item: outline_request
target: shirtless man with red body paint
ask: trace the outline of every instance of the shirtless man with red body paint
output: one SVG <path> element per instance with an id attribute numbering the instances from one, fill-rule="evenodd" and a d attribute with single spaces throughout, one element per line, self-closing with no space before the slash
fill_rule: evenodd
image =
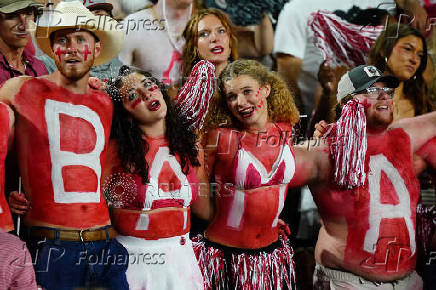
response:
<path id="1" fill-rule="evenodd" d="M 3 229 L 5 231 L 12 231 L 14 227 L 9 207 L 6 201 L 4 190 L 4 178 L 5 170 L 4 163 L 8 149 L 8 145 L 9 136 L 12 136 L 13 132 L 14 115 L 10 108 L 4 104 L 0 102 L 0 229 Z"/>
<path id="2" fill-rule="evenodd" d="M 110 225 L 110 219 L 105 200 L 101 193 L 101 178 L 110 131 L 113 109 L 111 100 L 105 93 L 88 87 L 90 67 L 110 61 L 120 50 L 123 38 L 121 31 L 90 27 L 83 23 L 76 23 L 79 16 L 87 23 L 96 23 L 98 19 L 80 3 L 76 2 L 61 2 L 56 8 L 57 16 L 62 18 L 62 27 L 54 18 L 48 27 L 38 26 L 36 33 L 47 29 L 47 37 L 37 37 L 38 47 L 55 60 L 58 70 L 51 74 L 40 78 L 26 77 L 14 78 L 6 82 L 0 90 L 0 99 L 15 111 L 15 130 L 18 159 L 25 197 L 13 191 L 10 199 L 11 209 L 16 212 L 25 212 L 24 221 L 27 228 L 28 247 L 33 255 L 38 283 L 46 289 L 67 289 L 93 285 L 113 289 L 128 289 L 125 271 L 128 265 L 122 261 L 110 265 L 101 263 L 95 266 L 96 275 L 90 275 L 87 257 L 91 255 L 102 257 L 111 254 L 113 259 L 127 257 L 126 249 L 115 240 L 116 233 Z M 91 241 L 93 246 L 87 246 Z"/>
<path id="3" fill-rule="evenodd" d="M 314 289 L 335 289 L 340 286 L 349 289 L 400 289 L 422 289 L 422 279 L 414 272 L 416 260 L 415 222 L 416 218 L 416 207 L 419 195 L 419 185 L 414 167 L 413 154 L 436 135 L 436 113 L 427 114 L 416 118 L 406 119 L 391 125 L 393 114 L 392 88 L 397 86 L 398 82 L 392 77 L 383 77 L 373 66 L 360 66 L 346 73 L 339 84 L 338 101 L 350 96 L 354 99 L 347 103 L 347 110 L 353 106 L 360 106 L 364 116 L 359 117 L 366 120 L 366 137 L 367 143 L 366 154 L 363 165 L 364 171 L 362 184 L 355 186 L 338 186 L 335 175 L 346 163 L 336 166 L 336 157 L 329 152 L 335 152 L 333 146 L 345 146 L 348 139 L 362 133 L 354 128 L 353 134 L 337 137 L 327 137 L 326 142 L 307 151 L 301 147 L 296 149 L 297 170 L 294 184 L 309 183 L 322 220 L 322 224 L 315 250 L 317 264 L 314 275 Z M 332 131 L 341 126 L 340 121 L 346 121 L 344 110 L 341 118 L 334 126 Z M 355 164 L 351 169 L 355 170 L 359 166 Z M 345 143 L 334 143 L 341 139 Z"/>

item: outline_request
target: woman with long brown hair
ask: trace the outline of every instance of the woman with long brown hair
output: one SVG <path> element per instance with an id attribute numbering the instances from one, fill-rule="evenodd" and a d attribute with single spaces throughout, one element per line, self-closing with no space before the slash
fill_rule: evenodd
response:
<path id="1" fill-rule="evenodd" d="M 368 64 L 376 66 L 382 72 L 396 76 L 400 81 L 399 87 L 395 90 L 394 101 L 394 120 L 423 114 L 433 110 L 433 106 L 428 96 L 428 89 L 423 74 L 427 64 L 427 47 L 425 39 L 423 35 L 413 27 L 402 24 L 395 24 L 387 27 L 380 35 L 371 49 L 369 55 Z"/>
<path id="2" fill-rule="evenodd" d="M 434 110 L 433 105 L 429 95 L 427 84 L 431 81 L 426 78 L 427 73 L 427 61 L 428 57 L 426 41 L 422 34 L 414 28 L 406 25 L 397 23 L 388 26 L 379 36 L 371 47 L 367 63 L 375 66 L 381 71 L 387 74 L 393 75 L 399 79 L 400 83 L 399 87 L 395 89 L 394 102 L 394 121 L 403 118 L 417 116 Z M 315 136 L 318 136 L 325 132 L 328 123 L 318 120 L 325 120 L 330 123 L 335 121 L 337 115 L 340 115 L 341 105 L 336 103 L 336 91 L 332 91 L 328 89 L 328 93 L 323 94 L 316 110 L 315 116 L 312 119 L 312 124 L 315 124 Z M 318 77 L 323 88 L 336 88 L 335 82 L 340 78 L 332 77 L 332 72 L 321 65 Z M 308 126 L 310 131 L 312 126 Z"/>
<path id="3" fill-rule="evenodd" d="M 183 77 L 188 77 L 194 65 L 200 60 L 207 60 L 213 63 L 216 68 L 217 77 L 229 62 L 238 58 L 238 42 L 230 18 L 223 12 L 217 9 L 210 8 L 198 11 L 190 20 L 186 26 L 183 35 L 186 41 L 183 51 L 183 61 L 182 65 L 183 73 Z"/>

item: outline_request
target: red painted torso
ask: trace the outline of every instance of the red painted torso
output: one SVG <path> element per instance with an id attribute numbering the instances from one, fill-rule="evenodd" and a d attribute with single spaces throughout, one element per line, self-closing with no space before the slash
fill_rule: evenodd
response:
<path id="1" fill-rule="evenodd" d="M 169 153 L 168 143 L 165 138 L 145 138 L 148 145 L 148 151 L 145 157 L 149 167 L 148 177 L 150 182 L 144 184 L 141 177 L 137 174 L 126 173 L 121 167 L 115 142 L 111 142 L 109 160 L 111 169 L 105 183 L 112 185 L 106 187 L 110 196 L 114 194 L 122 201 L 116 206 L 124 210 L 113 209 L 112 214 L 112 222 L 120 234 L 150 239 L 164 238 L 187 233 L 190 228 L 190 206 L 198 194 L 198 182 L 195 168 L 190 166 L 187 176 L 182 171 L 179 155 L 174 156 Z"/>
<path id="2" fill-rule="evenodd" d="M 256 134 L 240 133 L 230 129 L 217 129 L 220 136 L 218 141 L 214 167 L 215 188 L 218 192 L 215 197 L 216 211 L 214 219 L 209 226 L 205 234 L 208 239 L 229 246 L 244 248 L 261 248 L 277 240 L 278 236 L 277 227 L 278 216 L 282 210 L 288 184 L 294 175 L 295 167 L 294 154 L 290 145 L 291 127 L 279 123 L 280 129 L 274 125 L 270 126 L 267 132 Z"/>
<path id="3" fill-rule="evenodd" d="M 107 143 L 109 137 L 113 111 L 111 99 L 103 92 L 91 90 L 86 94 L 75 94 L 49 81 L 42 79 L 33 79 L 24 83 L 21 89 L 14 99 L 13 105 L 17 114 L 16 125 L 17 150 L 19 159 L 20 172 L 27 197 L 32 201 L 32 207 L 26 216 L 26 225 L 48 225 L 66 228 L 88 228 L 105 225 L 110 223 L 108 211 L 100 189 L 102 168 L 105 162 L 105 158 Z"/>
<path id="4" fill-rule="evenodd" d="M 6 199 L 4 188 L 5 167 L 4 164 L 8 148 L 9 128 L 9 112 L 4 104 L 0 102 L 0 228 L 6 231 L 11 231 L 14 227 L 11 215 Z"/>
<path id="5" fill-rule="evenodd" d="M 334 236 L 332 228 L 328 228 L 334 223 L 339 224 L 341 220 L 345 221 L 347 235 L 345 249 L 343 249 L 343 260 L 339 266 L 346 270 L 377 280 L 391 280 L 405 275 L 414 269 L 416 260 L 415 224 L 416 218 L 416 208 L 419 195 L 419 185 L 413 166 L 410 138 L 402 129 L 393 129 L 380 136 L 368 136 L 368 144 L 365 165 L 367 174 L 364 186 L 349 190 L 340 190 L 333 184 L 311 188 L 321 216 L 325 222 L 325 231 Z M 321 260 L 328 256 L 328 249 L 317 249 Z"/>
<path id="6" fill-rule="evenodd" d="M 416 153 L 424 159 L 430 167 L 436 168 L 436 154 L 434 153 L 436 149 L 436 137 L 434 137 L 424 144 Z"/>

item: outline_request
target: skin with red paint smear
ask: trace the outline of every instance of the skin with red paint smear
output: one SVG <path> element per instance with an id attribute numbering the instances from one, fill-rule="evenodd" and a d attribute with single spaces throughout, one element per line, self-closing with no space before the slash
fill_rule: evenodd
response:
<path id="1" fill-rule="evenodd" d="M 146 190 L 150 183 L 143 183 L 140 175 L 136 174 L 129 174 L 135 189 L 135 194 L 132 200 L 118 209 L 111 209 L 112 215 L 112 223 L 119 234 L 151 239 L 155 239 L 181 235 L 188 232 L 190 228 L 190 209 L 186 208 L 182 208 L 184 201 L 182 196 L 178 196 L 178 192 L 182 192 L 186 190 L 172 168 L 165 160 L 166 165 L 162 166 L 161 171 L 156 174 L 160 192 L 162 197 L 170 191 L 174 192 L 170 197 L 159 199 Z M 104 170 L 104 175 L 109 176 L 115 173 L 122 172 L 125 174 L 118 156 L 118 147 L 115 141 L 112 141 L 109 146 L 108 153 L 108 161 Z M 168 142 L 164 137 L 160 138 L 145 138 L 149 147 L 145 157 L 147 163 L 151 165 L 160 162 L 156 160 L 158 151 L 168 147 Z M 186 177 L 191 187 L 192 193 L 190 203 L 196 201 L 198 194 L 198 180 L 196 176 L 196 170 L 190 167 L 189 172 Z M 138 230 L 137 227 L 139 215 L 146 212 L 149 218 L 148 230 Z M 151 203 L 151 210 L 143 211 L 147 197 L 147 194 L 151 194 L 152 199 L 148 199 Z M 176 154 L 176 160 L 180 163 L 180 157 Z M 184 224 L 186 212 L 187 214 L 186 227 Z M 130 191 L 128 190 L 123 190 L 123 195 Z"/>
<path id="2" fill-rule="evenodd" d="M 270 92 L 270 85 L 266 83 L 262 85 L 255 79 L 247 75 L 241 75 L 225 82 L 224 88 L 226 96 L 227 105 L 230 111 L 243 125 L 247 129 L 262 130 L 268 118 L 268 113 L 265 102 Z M 249 117 L 243 115 L 240 112 L 246 109 L 251 109 L 252 107 L 253 111 Z"/>
<path id="3" fill-rule="evenodd" d="M 158 86 L 156 85 L 153 86 L 148 89 L 150 92 L 156 91 L 154 90 L 158 89 Z"/>
<path id="4" fill-rule="evenodd" d="M 163 122 L 166 114 L 167 108 L 162 93 L 154 82 L 150 87 L 147 86 L 149 82 L 146 77 L 138 73 L 133 73 L 123 79 L 120 91 L 123 98 L 123 103 L 125 108 L 137 122 L 143 125 L 146 124 L 154 124 L 156 121 Z M 151 101 L 159 101 L 160 107 L 157 111 L 150 111 L 147 107 Z"/>
<path id="5" fill-rule="evenodd" d="M 280 185 L 264 186 L 251 189 L 244 189 L 244 212 L 239 229 L 227 226 L 230 211 L 235 195 L 234 178 L 235 178 L 233 170 L 235 157 L 238 151 L 240 138 L 236 130 L 220 128 L 208 133 L 208 144 L 214 144 L 214 152 L 208 152 L 207 160 L 214 164 L 208 164 L 208 168 L 214 168 L 215 184 L 215 189 L 219 192 L 215 201 L 218 209 L 214 218 L 207 229 L 206 236 L 209 240 L 225 245 L 240 248 L 253 249 L 265 247 L 278 239 L 278 228 L 272 226 L 272 222 L 277 215 Z M 253 154 L 262 164 L 269 173 L 272 169 L 283 144 L 283 139 L 273 145 L 272 140 L 280 140 L 280 132 L 274 124 L 269 123 L 266 131 L 263 135 L 245 133 L 243 139 L 243 148 Z M 278 125 L 284 133 L 290 133 L 292 129 L 289 124 L 279 123 Z M 258 136 L 262 136 L 262 140 L 258 140 Z M 293 140 L 287 140 L 291 145 Z"/>
<path id="6" fill-rule="evenodd" d="M 338 187 L 327 178 L 326 182 L 309 185 L 323 222 L 323 226 L 320 231 L 315 251 L 315 257 L 318 263 L 328 267 L 333 267 L 351 272 L 374 281 L 394 280 L 402 277 L 414 269 L 417 254 L 411 255 L 408 232 L 404 222 L 403 218 L 383 219 L 380 224 L 379 235 L 379 243 L 375 245 L 376 253 L 366 252 L 363 247 L 366 233 L 369 228 L 369 211 L 370 199 L 368 179 L 374 173 L 369 172 L 364 186 L 348 190 Z M 419 185 L 417 181 L 410 152 L 411 152 L 410 137 L 401 129 L 392 129 L 382 134 L 368 135 L 368 143 L 365 167 L 369 168 L 369 158 L 383 154 L 399 173 L 404 182 L 410 197 L 410 203 L 411 209 L 416 207 L 419 194 Z M 395 205 L 399 193 L 395 189 L 384 171 L 382 171 L 379 183 L 380 193 L 380 202 Z M 412 215 L 408 217 L 415 223 L 415 216 L 411 210 Z M 387 237 L 395 239 L 395 241 L 384 239 Z"/>
<path id="7" fill-rule="evenodd" d="M 4 191 L 4 175 L 5 171 L 4 162 L 6 155 L 8 143 L 9 131 L 9 112 L 6 108 L 6 105 L 0 104 L 0 206 L 1 210 L 0 217 L 0 228 L 6 231 L 11 231 L 14 227 L 12 219 L 5 196 Z"/>
<path id="8" fill-rule="evenodd" d="M 260 102 L 257 106 L 257 108 L 261 109 L 263 107 L 264 103 L 263 99 L 261 98 L 260 97 Z M 255 97 L 257 98 L 259 97 L 260 87 L 257 92 Z"/>
<path id="9" fill-rule="evenodd" d="M 87 61 L 89 53 L 90 55 L 91 53 L 91 52 L 88 45 L 85 45 L 85 49 L 81 51 L 80 49 L 79 52 L 84 55 L 84 61 Z M 68 53 L 67 50 L 63 49 L 62 50 L 59 46 L 56 50 L 55 54 L 58 56 L 59 60 L 60 62 L 61 60 L 61 56 Z"/>
<path id="10" fill-rule="evenodd" d="M 59 62 L 61 62 L 61 56 L 64 54 L 66 54 L 66 50 L 65 49 L 61 49 L 59 46 L 56 50 L 55 54 L 56 54 L 59 59 Z"/>
<path id="11" fill-rule="evenodd" d="M 94 62 L 95 57 L 100 53 L 100 43 L 95 41 L 95 39 L 92 34 L 86 31 L 71 29 L 62 29 L 64 30 L 59 30 L 52 33 L 53 37 L 53 42 L 52 46 L 53 52 L 56 56 L 55 61 L 59 71 L 62 75 L 71 80 L 79 80 L 88 75 L 91 68 Z M 65 59 L 75 60 L 75 63 L 68 63 Z"/>
<path id="12" fill-rule="evenodd" d="M 61 228 L 88 228 L 106 225 L 110 223 L 109 215 L 104 197 L 98 192 L 99 202 L 90 203 L 86 202 L 66 203 L 55 203 L 53 190 L 51 159 L 45 113 L 44 109 L 47 99 L 70 104 L 85 106 L 97 114 L 104 129 L 104 144 L 108 141 L 110 133 L 110 126 L 112 118 L 112 102 L 103 92 L 92 90 L 87 94 L 75 94 L 44 79 L 34 78 L 24 83 L 20 91 L 14 98 L 14 108 L 17 113 L 16 126 L 20 128 L 17 132 L 17 149 L 20 167 L 27 169 L 21 171 L 22 183 L 27 197 L 32 203 L 32 207 L 25 217 L 25 224 L 30 225 L 54 226 Z M 61 148 L 79 154 L 86 154 L 95 147 L 96 135 L 92 136 L 90 132 L 95 131 L 94 126 L 82 118 L 70 116 L 63 118 L 61 114 L 58 118 L 60 123 L 59 136 Z M 61 172 L 64 183 L 71 191 L 87 191 L 96 190 L 98 183 L 96 176 L 89 175 L 89 169 L 78 162 L 77 166 L 69 166 Z M 106 148 L 104 149 L 97 160 L 103 169 L 105 162 Z M 78 178 L 80 176 L 87 176 L 86 181 Z"/>
<path id="13" fill-rule="evenodd" d="M 90 54 L 91 54 L 91 50 L 90 52 L 89 47 L 88 45 L 85 45 L 85 50 L 81 52 L 84 56 L 84 61 L 87 61 L 89 53 Z"/>
<path id="14" fill-rule="evenodd" d="M 135 109 L 135 107 L 141 103 L 141 99 L 137 98 L 139 99 L 137 99 L 131 104 L 131 108 L 134 109 Z"/>

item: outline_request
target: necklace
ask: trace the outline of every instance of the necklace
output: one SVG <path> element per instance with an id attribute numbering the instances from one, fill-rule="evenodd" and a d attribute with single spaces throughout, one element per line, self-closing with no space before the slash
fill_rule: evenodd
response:
<path id="1" fill-rule="evenodd" d="M 3 59 L 6 65 L 10 68 L 9 70 L 12 78 L 13 77 L 14 77 L 11 70 L 10 69 L 14 70 L 20 72 L 21 74 L 21 71 L 17 68 L 15 66 L 11 65 L 7 59 L 3 54 L 2 57 L 3 55 Z M 24 76 L 27 66 L 27 61 L 22 58 L 21 61 L 24 66 L 23 73 Z"/>
<path id="2" fill-rule="evenodd" d="M 23 60 L 22 59 L 22 63 L 24 67 L 23 71 L 25 71 L 27 66 L 27 62 Z M 20 70 L 18 68 L 14 66 L 9 63 L 9 66 L 14 69 L 18 71 Z"/>

